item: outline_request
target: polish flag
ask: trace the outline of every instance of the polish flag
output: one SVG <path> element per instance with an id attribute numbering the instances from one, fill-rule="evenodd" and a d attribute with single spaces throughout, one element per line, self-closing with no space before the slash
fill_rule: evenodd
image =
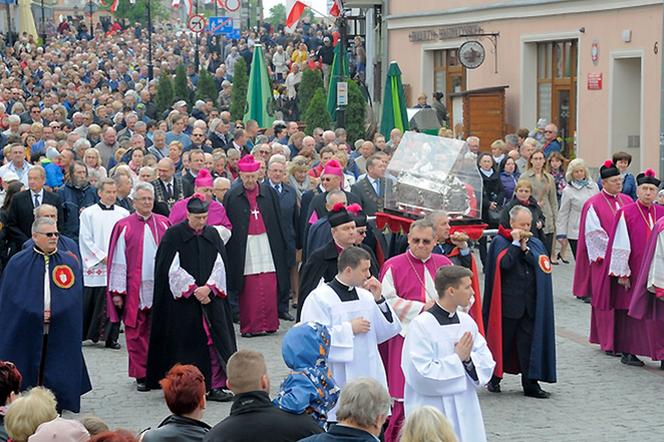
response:
<path id="1" fill-rule="evenodd" d="M 300 0 L 288 0 L 286 14 L 287 12 L 286 25 L 287 28 L 293 28 L 296 24 L 302 15 L 305 9 L 308 5 Z"/>
<path id="2" fill-rule="evenodd" d="M 180 0 L 172 0 L 171 5 L 172 9 L 178 9 L 180 4 Z"/>
<path id="3" fill-rule="evenodd" d="M 225 8 L 225 1 L 223 0 L 216 0 L 217 6 L 220 8 Z"/>
<path id="4" fill-rule="evenodd" d="M 333 0 L 333 3 L 331 8 L 329 12 L 331 16 L 338 17 L 341 13 L 342 6 L 341 5 L 341 0 Z"/>
<path id="5" fill-rule="evenodd" d="M 184 0 L 187 8 L 187 13 L 190 18 L 193 14 L 193 9 L 194 11 L 193 4 L 193 0 Z"/>

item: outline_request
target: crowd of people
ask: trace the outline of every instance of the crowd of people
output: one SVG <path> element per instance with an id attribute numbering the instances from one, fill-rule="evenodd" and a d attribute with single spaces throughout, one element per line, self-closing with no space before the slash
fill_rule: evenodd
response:
<path id="1" fill-rule="evenodd" d="M 475 260 L 474 242 L 441 210 L 413 222 L 406 234 L 379 231 L 373 217 L 384 209 L 387 167 L 403 136 L 399 129 L 358 140 L 348 139 L 345 129 L 303 128 L 291 117 L 261 129 L 255 120 L 233 121 L 229 109 L 235 59 L 243 56 L 250 66 L 253 43 L 265 43 L 274 82 L 296 90 L 289 77 L 303 69 L 320 69 L 329 76 L 329 54 L 339 37 L 335 30 L 304 22 L 295 34 L 263 28 L 232 42 L 210 36 L 200 56 L 221 90 L 217 102 L 177 100 L 163 115 L 155 107 L 156 81 L 148 78 L 144 29 L 115 26 L 102 38 L 89 39 L 87 33 L 64 25 L 48 40 L 48 51 L 21 37 L 1 54 L 6 67 L 0 74 L 1 177 L 0 284 L 0 421 L 13 442 L 46 440 L 57 434 L 73 440 L 132 441 L 137 435 L 111 430 L 99 419 L 69 420 L 58 417 L 60 410 L 81 411 L 80 397 L 92 389 L 80 342 L 90 341 L 113 351 L 121 348 L 120 331 L 123 326 L 129 371 L 138 392 L 161 389 L 172 415 L 139 437 L 147 441 L 181 440 L 388 441 L 481 441 L 487 439 L 476 388 L 499 394 L 504 373 L 520 374 L 524 395 L 542 400 L 551 396 L 539 384 L 557 382 L 552 277 L 553 265 L 575 261 L 574 295 L 592 304 L 591 341 L 629 366 L 644 365 L 638 355 L 664 362 L 664 317 L 657 299 L 664 297 L 664 193 L 651 168 L 635 176 L 629 174 L 630 155 L 620 151 L 600 166 L 597 181 L 581 158 L 567 162 L 554 124 L 540 121 L 534 131 L 522 129 L 490 144 L 472 135 L 464 143 L 483 183 L 481 220 L 498 234 L 477 240 L 481 268 Z M 238 350 L 235 322 L 243 339 L 277 333 L 283 322 L 298 320 L 282 339 L 284 360 L 291 370 L 273 401 L 265 358 L 256 351 Z M 156 77 L 194 59 L 193 39 L 165 28 L 153 36 Z M 203 421 L 206 401 L 233 401 L 230 416 L 212 428 Z M 355 70 L 360 77 L 364 70 L 360 40 L 355 42 Z M 198 73 L 188 67 L 188 80 L 195 89 Z M 442 128 L 440 136 L 456 136 Z"/>

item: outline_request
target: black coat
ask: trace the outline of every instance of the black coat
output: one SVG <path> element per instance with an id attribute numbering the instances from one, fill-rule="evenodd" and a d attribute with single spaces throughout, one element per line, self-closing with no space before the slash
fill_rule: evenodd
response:
<path id="1" fill-rule="evenodd" d="M 226 246 L 229 255 L 233 258 L 228 264 L 229 272 L 227 276 L 227 281 L 229 292 L 234 295 L 239 295 L 244 285 L 244 271 L 250 211 L 249 203 L 245 194 L 245 189 L 241 183 L 230 188 L 224 196 L 224 205 L 228 217 L 232 225 L 232 235 Z M 265 225 L 276 272 L 279 294 L 284 285 L 289 281 L 290 273 L 287 260 L 287 247 L 285 230 L 281 218 L 281 211 L 276 191 L 267 184 L 261 184 L 257 200 L 258 207 Z"/>
<path id="2" fill-rule="evenodd" d="M 168 272 L 176 253 L 179 253 L 180 266 L 195 279 L 195 283 L 198 287 L 205 285 L 211 274 L 218 253 L 223 258 L 228 276 L 228 259 L 222 240 L 214 228 L 207 226 L 201 235 L 196 235 L 186 221 L 167 229 L 156 252 L 154 299 L 152 313 L 152 322 L 148 355 L 147 374 L 148 385 L 152 388 L 159 388 L 158 383 L 175 363 L 190 364 L 196 365 L 205 377 L 207 388 L 210 388 L 211 373 L 209 349 L 207 345 L 207 337 L 203 327 L 204 311 L 208 320 L 215 348 L 224 364 L 237 349 L 230 306 L 227 299 L 210 294 L 211 302 L 204 306 L 192 295 L 188 298 L 175 299 L 170 289 Z"/>
<path id="3" fill-rule="evenodd" d="M 232 145 L 230 139 L 230 135 L 226 133 L 225 139 L 218 136 L 216 132 L 212 132 L 209 137 L 209 141 L 210 140 L 214 149 L 221 148 L 227 151 Z"/>
<path id="4" fill-rule="evenodd" d="M 535 318 L 536 290 L 535 259 L 532 253 L 528 250 L 524 252 L 520 247 L 513 246 L 509 246 L 505 255 L 500 262 L 502 279 L 501 283 L 502 287 L 502 316 L 506 318 L 519 319 L 527 312 L 530 318 Z"/>
<path id="5" fill-rule="evenodd" d="M 341 425 L 334 425 L 327 433 L 311 436 L 301 440 L 300 442 L 375 442 L 376 438 L 371 434 L 366 431 Z"/>
<path id="6" fill-rule="evenodd" d="M 274 406 L 266 392 L 260 391 L 254 391 L 235 395 L 229 416 L 217 424 L 204 438 L 204 442 L 295 442 L 312 435 L 324 432 L 309 415 L 303 414 L 299 415 L 286 412 Z"/>
<path id="7" fill-rule="evenodd" d="M 157 428 L 146 432 L 142 435 L 141 442 L 177 442 L 181 441 L 196 442 L 202 441 L 205 435 L 207 434 L 211 427 L 204 422 L 181 416 L 171 415 L 166 418 Z"/>
<path id="8" fill-rule="evenodd" d="M 377 195 L 375 189 L 367 177 L 365 177 L 354 184 L 351 188 L 352 193 L 358 197 L 364 213 L 369 216 L 374 216 L 376 212 L 382 212 L 384 204 L 385 179 L 381 179 L 380 184 L 382 196 Z"/>
<path id="9" fill-rule="evenodd" d="M 30 189 L 17 193 L 13 198 L 10 205 L 9 214 L 9 238 L 16 244 L 22 244 L 32 236 L 31 230 L 34 219 L 34 203 L 32 199 L 32 192 Z M 60 229 L 63 218 L 62 210 L 59 196 L 55 193 L 44 190 L 41 203 L 44 204 L 49 204 L 56 207 L 58 212 L 58 226 Z"/>
<path id="10" fill-rule="evenodd" d="M 488 224 L 490 228 L 497 228 L 497 223 L 493 222 L 489 219 L 489 206 L 494 201 L 497 205 L 496 212 L 499 217 L 500 206 L 504 200 L 504 190 L 499 172 L 495 172 L 489 177 L 480 172 L 483 182 L 482 209 L 481 217 L 484 222 Z"/>

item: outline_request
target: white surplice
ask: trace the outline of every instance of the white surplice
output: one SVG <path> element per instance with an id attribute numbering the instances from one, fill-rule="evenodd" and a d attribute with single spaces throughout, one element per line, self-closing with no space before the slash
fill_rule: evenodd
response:
<path id="1" fill-rule="evenodd" d="M 84 286 L 89 287 L 105 287 L 107 284 L 107 267 L 106 263 L 102 262 L 107 256 L 110 243 L 110 239 L 113 228 L 117 221 L 130 215 L 130 213 L 125 209 L 119 206 L 114 205 L 112 210 L 102 210 L 99 204 L 95 204 L 86 208 L 81 212 L 80 219 L 79 248 L 83 262 L 83 272 Z"/>
<path id="2" fill-rule="evenodd" d="M 310 293 L 303 305 L 301 316 L 301 322 L 315 321 L 327 326 L 331 336 L 331 344 L 328 362 L 337 385 L 341 388 L 351 381 L 361 377 L 372 377 L 387 389 L 386 373 L 377 346 L 400 333 L 401 326 L 398 317 L 386 301 L 378 305 L 369 291 L 361 288 L 356 288 L 359 300 L 342 302 L 334 290 L 328 284 L 323 284 Z M 366 333 L 353 335 L 351 321 L 359 316 L 371 322 L 370 330 Z M 332 422 L 336 421 L 336 407 L 328 413 L 328 420 Z M 391 314 L 392 322 L 388 322 L 382 310 Z"/>
<path id="3" fill-rule="evenodd" d="M 417 407 L 428 405 L 439 409 L 452 424 L 460 442 L 484 442 L 486 438 L 482 415 L 476 389 L 486 384 L 491 378 L 495 366 L 495 362 L 483 336 L 478 331 L 476 323 L 467 313 L 457 312 L 459 324 L 440 325 L 437 319 L 428 311 L 415 318 L 411 323 L 404 344 L 401 366 L 405 376 L 404 406 L 406 417 Z M 470 332 L 473 337 L 473 346 L 471 352 L 471 359 L 477 375 L 477 381 L 470 376 L 460 358 L 455 352 L 455 345 L 465 332 Z"/>

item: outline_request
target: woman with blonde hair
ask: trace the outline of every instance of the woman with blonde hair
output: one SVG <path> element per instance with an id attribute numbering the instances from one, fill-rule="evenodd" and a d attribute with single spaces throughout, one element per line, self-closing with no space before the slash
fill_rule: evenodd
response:
<path id="1" fill-rule="evenodd" d="M 553 239 L 555 230 L 558 207 L 557 193 L 554 177 L 545 170 L 545 165 L 546 159 L 542 149 L 537 149 L 531 154 L 527 164 L 527 169 L 522 175 L 520 179 L 530 182 L 532 186 L 532 195 L 535 199 L 542 210 L 545 219 L 545 223 L 542 230 L 544 234 L 544 244 L 549 255 L 552 253 Z M 552 263 L 556 263 L 555 257 L 552 257 Z"/>
<path id="2" fill-rule="evenodd" d="M 49 390 L 43 387 L 35 387 L 19 396 L 15 401 L 13 401 L 5 416 L 5 425 L 7 433 L 13 442 L 27 442 L 28 438 L 33 435 L 39 426 L 43 423 L 51 421 L 57 418 L 58 414 L 56 409 L 57 403 L 54 394 Z"/>
<path id="3" fill-rule="evenodd" d="M 401 432 L 400 442 L 457 442 L 457 438 L 455 434 L 452 426 L 446 417 L 437 409 L 431 406 L 423 406 L 416 409 L 411 413 L 407 417 Z"/>
<path id="4" fill-rule="evenodd" d="M 86 149 L 83 160 L 88 169 L 89 173 L 96 171 L 101 178 L 107 178 L 107 172 L 105 168 L 101 164 L 101 157 L 98 149 L 93 147 Z"/>

